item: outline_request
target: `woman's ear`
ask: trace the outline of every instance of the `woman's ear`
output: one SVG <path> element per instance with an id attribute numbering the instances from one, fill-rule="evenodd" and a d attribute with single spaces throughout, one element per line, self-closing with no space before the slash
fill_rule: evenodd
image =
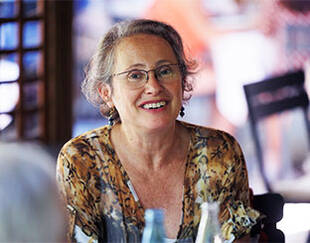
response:
<path id="1" fill-rule="evenodd" d="M 100 85 L 97 90 L 98 90 L 98 92 L 100 96 L 107 105 L 111 108 L 114 106 L 111 96 L 112 94 L 112 90 L 110 85 L 104 83 Z"/>

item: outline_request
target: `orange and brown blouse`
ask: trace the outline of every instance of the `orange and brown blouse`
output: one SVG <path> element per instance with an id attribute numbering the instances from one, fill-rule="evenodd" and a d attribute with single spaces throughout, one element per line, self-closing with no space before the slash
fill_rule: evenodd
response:
<path id="1" fill-rule="evenodd" d="M 128 176 L 121 163 L 111 143 L 110 136 L 112 127 L 107 125 L 90 131 L 72 139 L 64 145 L 59 154 L 57 166 L 57 178 L 62 195 L 69 210 L 71 226 L 68 233 L 71 240 L 76 240 L 74 232 L 78 229 L 91 239 L 100 242 L 140 242 L 144 226 L 144 210 L 134 192 Z M 230 135 L 222 131 L 179 122 L 190 131 L 191 136 L 184 178 L 183 214 L 177 238 L 180 243 L 183 239 L 195 241 L 200 219 L 200 205 L 206 201 L 216 201 L 220 203 L 219 219 L 223 235 L 225 239 L 239 238 L 245 234 L 249 233 L 251 228 L 257 221 L 261 217 L 259 213 L 250 207 L 249 196 L 248 176 L 244 157 L 237 141 Z"/>

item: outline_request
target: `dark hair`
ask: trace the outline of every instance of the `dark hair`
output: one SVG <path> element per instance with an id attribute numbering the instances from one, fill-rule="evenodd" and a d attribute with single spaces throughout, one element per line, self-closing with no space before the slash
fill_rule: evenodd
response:
<path id="1" fill-rule="evenodd" d="M 172 26 L 162 22 L 144 19 L 137 19 L 117 23 L 106 33 L 100 42 L 95 53 L 91 59 L 85 70 L 86 76 L 81 86 L 82 92 L 90 103 L 96 106 L 100 106 L 100 110 L 103 115 L 107 116 L 109 112 L 109 109 L 98 93 L 98 87 L 102 82 L 111 85 L 111 76 L 114 63 L 114 58 L 115 50 L 118 44 L 123 38 L 139 34 L 149 34 L 161 37 L 169 43 L 175 54 L 181 71 L 183 92 L 187 92 L 183 96 L 183 101 L 190 99 L 191 96 L 192 86 L 190 79 L 190 75 L 195 73 L 194 71 L 196 67 L 196 62 L 192 60 L 188 60 L 185 56 L 182 40 L 180 36 Z"/>

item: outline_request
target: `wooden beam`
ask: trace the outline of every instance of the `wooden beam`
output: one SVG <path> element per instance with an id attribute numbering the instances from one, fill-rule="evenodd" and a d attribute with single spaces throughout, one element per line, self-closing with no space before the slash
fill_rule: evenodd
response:
<path id="1" fill-rule="evenodd" d="M 73 1 L 59 0 L 57 1 L 46 1 L 45 12 L 46 21 L 45 22 L 45 35 L 44 39 L 46 48 L 45 53 L 45 88 L 47 111 L 45 118 L 45 142 L 49 145 L 57 145 L 62 144 L 72 137 L 72 95 L 73 91 L 72 84 L 72 29 L 73 7 Z"/>

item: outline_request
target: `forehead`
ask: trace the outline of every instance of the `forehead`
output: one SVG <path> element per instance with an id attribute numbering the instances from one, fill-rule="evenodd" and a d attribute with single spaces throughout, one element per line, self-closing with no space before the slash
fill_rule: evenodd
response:
<path id="1" fill-rule="evenodd" d="M 144 63 L 155 62 L 162 60 L 165 60 L 173 62 L 177 60 L 172 48 L 168 42 L 164 39 L 158 36 L 149 34 L 137 34 L 132 36 L 126 37 L 120 41 L 116 48 L 115 53 L 115 60 L 117 65 L 121 62 L 128 62 L 131 64 L 140 63 L 140 62 Z"/>

